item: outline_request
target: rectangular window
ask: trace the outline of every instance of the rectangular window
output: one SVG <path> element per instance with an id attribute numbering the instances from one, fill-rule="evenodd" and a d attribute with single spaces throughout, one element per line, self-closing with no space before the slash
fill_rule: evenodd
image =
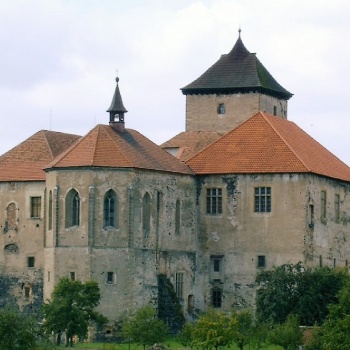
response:
<path id="1" fill-rule="evenodd" d="M 41 197 L 31 197 L 31 218 L 40 218 L 41 216 Z"/>
<path id="2" fill-rule="evenodd" d="M 309 223 L 309 227 L 312 228 L 314 227 L 314 205 L 310 204 L 309 207 L 309 211 L 308 213 L 309 217 L 308 219 Z"/>
<path id="3" fill-rule="evenodd" d="M 75 281 L 76 280 L 76 276 L 75 272 L 70 272 L 70 279 L 71 281 Z"/>
<path id="4" fill-rule="evenodd" d="M 271 211 L 271 187 L 256 187 L 255 189 L 254 202 L 254 211 L 258 213 L 272 212 Z"/>
<path id="5" fill-rule="evenodd" d="M 326 191 L 321 191 L 321 219 L 326 219 Z"/>
<path id="6" fill-rule="evenodd" d="M 213 215 L 218 214 L 222 214 L 222 189 L 218 188 L 210 188 L 212 189 L 207 189 L 206 206 L 206 213 L 209 214 Z"/>
<path id="7" fill-rule="evenodd" d="M 335 219 L 338 220 L 340 219 L 340 198 L 339 194 L 335 194 Z"/>
<path id="8" fill-rule="evenodd" d="M 109 284 L 113 284 L 114 282 L 114 273 L 112 272 L 107 272 L 107 283 Z"/>
<path id="9" fill-rule="evenodd" d="M 265 268 L 266 264 L 266 260 L 264 255 L 259 255 L 258 258 L 258 265 L 257 263 L 258 268 Z"/>
<path id="10" fill-rule="evenodd" d="M 175 291 L 178 298 L 178 299 L 182 300 L 183 298 L 183 273 L 176 273 L 175 278 Z"/>
<path id="11" fill-rule="evenodd" d="M 29 298 L 30 297 L 30 293 L 31 289 L 29 286 L 25 286 L 24 288 L 24 292 L 25 298 Z"/>
<path id="12" fill-rule="evenodd" d="M 27 262 L 27 266 L 30 268 L 34 268 L 35 266 L 35 257 L 28 257 Z"/>
<path id="13" fill-rule="evenodd" d="M 213 268 L 214 272 L 220 272 L 220 265 L 221 259 L 213 259 Z"/>
<path id="14" fill-rule="evenodd" d="M 212 292 L 212 306 L 215 308 L 221 308 L 222 306 L 222 290 L 220 289 L 213 289 Z"/>

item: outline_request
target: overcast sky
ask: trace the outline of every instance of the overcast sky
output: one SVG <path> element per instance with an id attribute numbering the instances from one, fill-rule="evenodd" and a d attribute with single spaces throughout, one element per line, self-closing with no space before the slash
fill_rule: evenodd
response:
<path id="1" fill-rule="evenodd" d="M 43 129 L 84 135 L 97 124 L 108 124 L 107 110 L 112 99 L 117 71 L 120 79 L 119 85 L 125 107 L 129 112 L 125 115 L 126 127 L 136 129 L 158 144 L 185 130 L 185 98 L 180 89 L 198 77 L 224 54 L 230 52 L 237 39 L 240 26 L 243 43 L 250 52 L 256 52 L 258 58 L 280 84 L 294 94 L 289 103 L 288 119 L 293 121 L 343 161 L 350 166 L 350 84 L 350 63 L 350 0 L 112 0 L 0 0 L 0 155 L 12 148 L 36 132 Z"/>

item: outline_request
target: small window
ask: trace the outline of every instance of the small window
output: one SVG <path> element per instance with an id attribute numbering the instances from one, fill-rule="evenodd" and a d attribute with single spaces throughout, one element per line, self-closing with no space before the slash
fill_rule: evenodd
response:
<path id="1" fill-rule="evenodd" d="M 335 220 L 339 220 L 340 218 L 340 198 L 339 194 L 335 194 Z"/>
<path id="2" fill-rule="evenodd" d="M 218 188 L 210 188 L 212 189 L 207 189 L 206 204 L 206 213 L 211 215 L 222 214 L 222 189 Z"/>
<path id="3" fill-rule="evenodd" d="M 71 281 L 75 281 L 76 279 L 76 273 L 74 272 L 70 272 L 70 279 Z"/>
<path id="4" fill-rule="evenodd" d="M 212 306 L 215 308 L 221 308 L 222 306 L 222 290 L 220 289 L 213 289 L 212 292 Z"/>
<path id="5" fill-rule="evenodd" d="M 112 272 L 107 272 L 107 284 L 114 284 L 115 282 L 115 278 L 114 276 L 116 275 Z"/>
<path id="6" fill-rule="evenodd" d="M 52 191 L 50 191 L 49 194 L 49 200 L 48 217 L 48 229 L 51 230 L 52 230 L 53 220 L 53 204 Z"/>
<path id="7" fill-rule="evenodd" d="M 337 263 L 336 260 L 336 258 L 333 258 L 333 268 L 335 268 Z"/>
<path id="8" fill-rule="evenodd" d="M 35 257 L 28 257 L 27 262 L 27 266 L 30 268 L 34 268 L 35 266 Z"/>
<path id="9" fill-rule="evenodd" d="M 322 267 L 323 265 L 323 259 L 321 254 L 319 257 L 319 267 Z"/>
<path id="10" fill-rule="evenodd" d="M 327 215 L 326 208 L 326 191 L 321 191 L 321 219 L 326 219 L 326 213 Z"/>
<path id="11" fill-rule="evenodd" d="M 41 197 L 31 197 L 31 218 L 36 219 L 41 217 Z"/>
<path id="12" fill-rule="evenodd" d="M 309 211 L 308 213 L 309 217 L 308 222 L 309 220 L 309 227 L 313 228 L 314 226 L 314 205 L 310 204 L 309 207 Z"/>
<path id="13" fill-rule="evenodd" d="M 218 104 L 217 113 L 220 114 L 225 114 L 226 110 L 225 105 L 224 103 L 220 103 Z"/>
<path id="14" fill-rule="evenodd" d="M 176 235 L 180 235 L 180 201 L 178 200 L 176 201 L 175 210 L 175 233 Z"/>
<path id="15" fill-rule="evenodd" d="M 277 108 L 275 105 L 273 108 L 273 115 L 276 116 L 277 114 Z"/>
<path id="16" fill-rule="evenodd" d="M 220 267 L 221 259 L 213 259 L 213 268 L 214 272 L 220 272 Z"/>
<path id="17" fill-rule="evenodd" d="M 24 289 L 24 294 L 25 298 L 29 298 L 30 296 L 31 290 L 30 286 L 25 286 Z"/>
<path id="18" fill-rule="evenodd" d="M 254 211 L 258 213 L 272 212 L 271 211 L 271 187 L 256 187 L 255 190 L 255 198 L 254 196 L 255 204 Z"/>
<path id="19" fill-rule="evenodd" d="M 266 262 L 265 255 L 259 255 L 258 258 L 258 265 L 257 263 L 258 268 L 265 268 L 266 266 Z"/>
<path id="20" fill-rule="evenodd" d="M 184 274 L 182 273 L 176 273 L 175 278 L 175 289 L 176 295 L 181 301 L 183 298 L 183 280 Z"/>
<path id="21" fill-rule="evenodd" d="M 50 282 L 51 280 L 51 273 L 52 272 L 48 271 L 47 276 L 47 281 Z"/>

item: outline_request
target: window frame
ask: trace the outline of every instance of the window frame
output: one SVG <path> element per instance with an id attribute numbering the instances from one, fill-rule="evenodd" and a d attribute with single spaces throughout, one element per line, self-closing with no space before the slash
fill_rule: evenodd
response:
<path id="1" fill-rule="evenodd" d="M 254 187 L 254 213 L 263 213 L 263 214 L 272 212 L 272 187 L 270 186 L 258 186 Z"/>
<path id="2" fill-rule="evenodd" d="M 321 190 L 320 195 L 320 202 L 321 200 L 320 211 L 321 211 L 320 214 L 321 220 L 325 220 L 327 216 L 327 194 L 325 190 Z"/>
<path id="3" fill-rule="evenodd" d="M 30 199 L 30 218 L 33 219 L 40 219 L 41 217 L 42 198 L 41 196 L 31 196 Z"/>
<path id="4" fill-rule="evenodd" d="M 224 115 L 226 112 L 226 107 L 225 103 L 221 102 L 219 104 L 218 102 L 217 109 L 217 114 L 220 115 Z"/>
<path id="5" fill-rule="evenodd" d="M 262 254 L 257 256 L 257 268 L 262 269 L 266 268 L 266 256 Z"/>
<path id="6" fill-rule="evenodd" d="M 108 271 L 107 273 L 106 284 L 107 284 L 111 285 L 116 283 L 116 276 L 114 272 L 112 271 Z"/>
<path id="7" fill-rule="evenodd" d="M 335 220 L 340 220 L 340 195 L 336 193 L 335 195 L 334 204 L 335 216 Z"/>
<path id="8" fill-rule="evenodd" d="M 107 191 L 104 197 L 103 204 L 103 227 L 105 230 L 111 228 L 118 228 L 119 224 L 118 211 L 118 197 L 116 193 L 116 192 L 111 189 Z"/>
<path id="9" fill-rule="evenodd" d="M 207 188 L 206 191 L 206 214 L 209 215 L 220 215 L 223 213 L 222 198 L 222 188 L 217 187 L 213 187 L 211 188 Z"/>
<path id="10" fill-rule="evenodd" d="M 213 288 L 211 294 L 211 299 L 212 307 L 215 308 L 222 308 L 222 305 L 223 293 L 222 289 L 218 288 Z"/>
<path id="11" fill-rule="evenodd" d="M 175 274 L 175 291 L 176 295 L 179 300 L 183 300 L 184 292 L 184 274 L 183 272 L 179 272 Z"/>

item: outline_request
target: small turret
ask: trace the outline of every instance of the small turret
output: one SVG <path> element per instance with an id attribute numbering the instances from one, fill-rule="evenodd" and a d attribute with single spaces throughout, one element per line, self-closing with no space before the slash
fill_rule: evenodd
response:
<path id="1" fill-rule="evenodd" d="M 127 111 L 123 104 L 122 98 L 120 92 L 118 84 L 119 83 L 119 79 L 117 76 L 116 81 L 116 87 L 114 95 L 112 101 L 111 105 L 107 111 L 110 115 L 109 124 L 112 127 L 116 130 L 121 131 L 125 131 L 125 127 L 124 114 L 128 112 Z"/>

